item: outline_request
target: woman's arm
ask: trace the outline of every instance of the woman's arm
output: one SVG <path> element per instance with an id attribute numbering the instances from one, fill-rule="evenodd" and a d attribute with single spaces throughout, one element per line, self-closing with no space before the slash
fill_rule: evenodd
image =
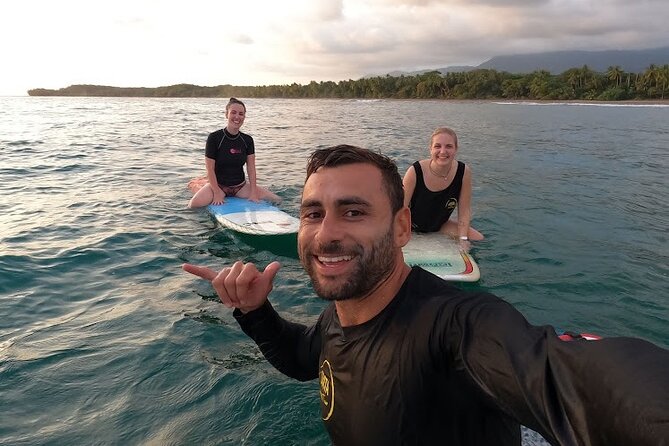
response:
<path id="1" fill-rule="evenodd" d="M 250 188 L 251 186 L 249 199 L 252 201 L 259 201 L 259 196 L 257 188 L 256 164 L 255 159 L 255 155 L 253 154 L 247 156 L 247 169 L 249 180 Z"/>
<path id="2" fill-rule="evenodd" d="M 416 175 L 414 167 L 410 166 L 407 170 L 403 179 L 404 193 L 404 206 L 408 207 L 411 201 L 412 196 L 415 189 L 416 181 Z"/>
<path id="3" fill-rule="evenodd" d="M 205 156 L 205 164 L 208 182 L 213 194 L 212 204 L 217 205 L 223 203 L 224 197 L 223 191 L 219 188 L 215 170 L 215 166 L 216 160 Z"/>
<path id="4" fill-rule="evenodd" d="M 469 166 L 465 164 L 465 169 L 460 196 L 458 200 L 458 208 L 457 212 L 458 218 L 458 237 L 469 237 L 470 224 L 471 220 L 471 207 L 472 185 L 472 174 Z"/>
<path id="5" fill-rule="evenodd" d="M 205 163 L 206 173 L 207 179 L 212 189 L 218 186 L 217 178 L 215 172 L 215 160 L 207 157 L 205 157 Z"/>

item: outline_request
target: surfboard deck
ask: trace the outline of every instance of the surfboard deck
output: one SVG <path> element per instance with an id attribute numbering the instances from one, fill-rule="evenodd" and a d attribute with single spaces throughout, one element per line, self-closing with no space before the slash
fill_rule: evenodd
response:
<path id="1" fill-rule="evenodd" d="M 225 197 L 223 205 L 208 205 L 207 209 L 221 225 L 241 233 L 255 235 L 280 235 L 297 233 L 299 226 L 299 220 L 276 207 L 264 201 L 256 203 L 246 199 L 234 197 Z"/>
<path id="2" fill-rule="evenodd" d="M 459 249 L 459 242 L 443 234 L 437 233 L 424 234 L 412 233 L 411 241 L 403 248 L 404 257 L 406 264 L 418 266 L 448 281 L 474 282 L 480 280 L 480 271 L 477 264 L 470 254 Z"/>

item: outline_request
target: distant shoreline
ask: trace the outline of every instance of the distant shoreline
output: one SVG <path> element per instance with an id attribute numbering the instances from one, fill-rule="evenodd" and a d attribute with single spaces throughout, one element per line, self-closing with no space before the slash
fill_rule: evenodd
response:
<path id="1" fill-rule="evenodd" d="M 583 99 L 579 100 L 528 100 L 510 100 L 501 98 L 499 99 L 492 99 L 485 102 L 499 102 L 501 101 L 511 103 L 530 103 L 549 104 L 554 103 L 577 104 L 581 103 L 586 104 L 605 104 L 618 105 L 622 104 L 635 105 L 669 105 L 669 99 L 651 99 L 643 100 L 645 99 L 622 100 L 615 101 L 593 100 L 587 100 Z"/>
<path id="2" fill-rule="evenodd" d="M 228 84 L 215 86 L 202 86 L 191 84 L 179 84 L 157 87 L 119 87 L 85 84 L 72 85 L 57 90 L 40 88 L 28 90 L 30 96 L 175 97 L 221 98 L 238 97 L 253 98 L 396 99 L 472 100 L 577 102 L 626 103 L 648 104 L 651 100 L 663 105 L 669 98 L 669 84 L 660 81 L 669 75 L 669 65 L 650 67 L 642 73 L 625 72 L 613 66 L 605 73 L 595 72 L 586 66 L 570 69 L 560 74 L 552 74 L 544 70 L 523 74 L 515 74 L 488 69 L 482 69 L 465 72 L 451 72 L 443 74 L 437 70 L 410 76 L 388 76 L 369 77 L 353 80 L 311 82 L 305 85 L 295 83 L 282 85 L 238 86 Z"/>
<path id="3" fill-rule="evenodd" d="M 534 104 L 571 104 L 575 105 L 579 104 L 618 105 L 664 105 L 669 106 L 669 99 L 641 99 L 610 101 L 592 99 L 588 100 L 584 99 L 565 100 L 557 99 L 552 100 L 536 99 L 515 99 L 501 98 L 475 99 L 449 98 L 408 98 L 404 99 L 394 98 L 295 98 L 273 97 L 252 97 L 252 99 L 287 99 L 310 100 L 340 100 L 344 99 L 353 100 L 381 100 L 404 101 L 410 100 L 415 101 L 437 101 L 454 102 L 473 103 L 477 102 L 484 103 Z M 48 97 L 69 98 L 110 98 L 115 99 L 128 98 L 151 99 L 227 99 L 227 97 L 220 96 L 212 97 L 179 97 L 157 96 L 83 96 L 61 95 L 35 95 L 31 96 L 0 96 L 17 98 L 22 97 L 35 97 L 44 98 Z M 244 99 L 251 98 L 242 95 L 236 95 Z"/>

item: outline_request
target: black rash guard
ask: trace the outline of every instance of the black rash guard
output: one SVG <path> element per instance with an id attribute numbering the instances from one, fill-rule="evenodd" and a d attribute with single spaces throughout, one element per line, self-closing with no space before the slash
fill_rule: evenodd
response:
<path id="1" fill-rule="evenodd" d="M 255 153 L 253 138 L 249 135 L 241 132 L 233 136 L 225 129 L 221 129 L 210 134 L 207 140 L 205 154 L 206 157 L 215 160 L 215 172 L 218 184 L 225 186 L 235 186 L 245 181 L 245 176 L 243 167 L 247 160 L 247 156 Z"/>
<path id="2" fill-rule="evenodd" d="M 561 341 L 550 326 L 532 326 L 510 304 L 490 294 L 464 291 L 415 266 L 397 295 L 381 313 L 363 325 L 341 328 L 334 304 L 328 306 L 311 328 L 282 319 L 269 303 L 245 315 L 236 309 L 234 313 L 244 332 L 254 340 L 270 363 L 287 376 L 303 381 L 320 378 L 322 419 L 334 444 L 342 446 L 408 444 L 489 445 L 520 445 L 520 423 L 540 433 L 554 445 L 669 445 L 669 352 L 645 341 L 629 338 L 610 338 L 597 341 Z"/>
<path id="3" fill-rule="evenodd" d="M 456 173 L 450 185 L 444 189 L 436 192 L 428 189 L 425 184 L 424 180 L 423 171 L 418 161 L 413 164 L 416 176 L 416 182 L 410 205 L 412 224 L 412 230 L 418 232 L 438 232 L 443 224 L 447 222 L 454 210 L 456 209 L 460 195 L 465 168 L 465 164 L 459 161 Z"/>

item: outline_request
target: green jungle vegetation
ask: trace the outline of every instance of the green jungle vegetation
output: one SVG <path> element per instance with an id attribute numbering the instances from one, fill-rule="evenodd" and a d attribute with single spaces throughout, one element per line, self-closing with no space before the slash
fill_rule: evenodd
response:
<path id="1" fill-rule="evenodd" d="M 642 73 L 625 72 L 618 66 L 611 66 L 605 73 L 595 72 L 586 65 L 580 68 L 573 68 L 555 76 L 544 69 L 526 74 L 514 74 L 488 69 L 477 69 L 465 72 L 453 72 L 444 74 L 434 71 L 413 75 L 367 77 L 358 80 L 309 82 L 306 86 L 295 83 L 289 85 L 245 86 L 222 85 L 211 87 L 183 84 L 153 88 L 129 88 L 89 85 L 74 85 L 57 90 L 45 89 L 32 89 L 27 92 L 31 96 L 92 96 L 115 97 L 227 97 L 268 98 L 352 98 L 375 99 L 385 98 L 406 99 L 498 99 L 523 100 L 596 100 L 605 101 L 665 99 L 669 93 L 669 65 L 659 66 L 651 65 Z"/>

